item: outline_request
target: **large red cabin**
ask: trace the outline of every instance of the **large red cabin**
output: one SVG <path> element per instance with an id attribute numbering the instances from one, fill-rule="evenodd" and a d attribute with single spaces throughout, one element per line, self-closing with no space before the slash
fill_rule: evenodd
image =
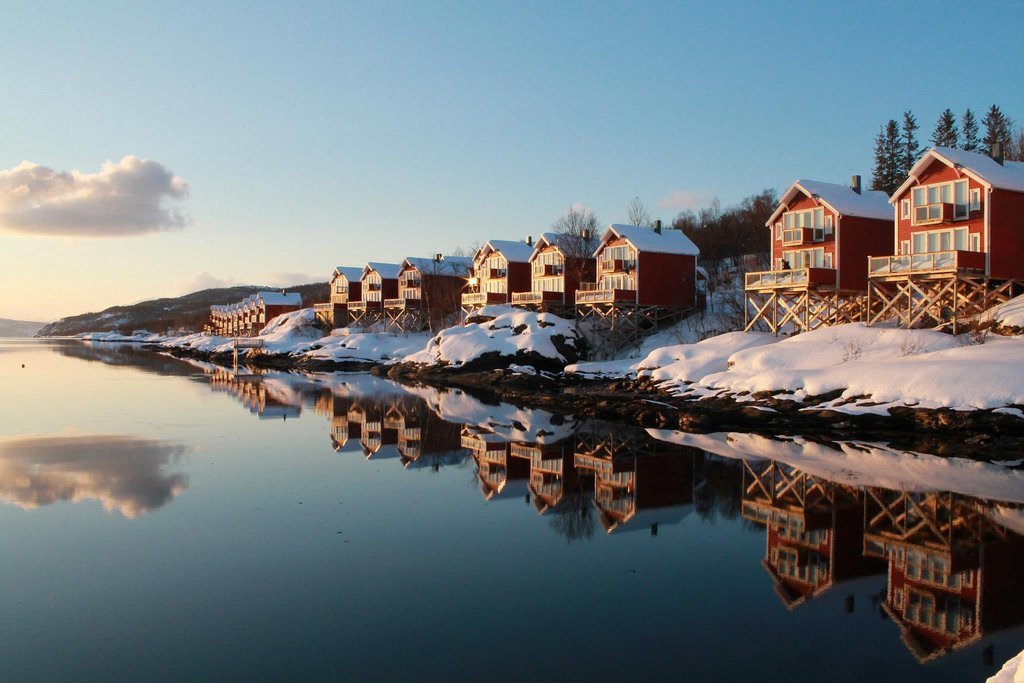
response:
<path id="1" fill-rule="evenodd" d="M 574 305 L 575 295 L 582 282 L 592 282 L 595 278 L 596 263 L 586 245 L 588 240 L 585 236 L 557 233 L 544 233 L 536 243 L 529 260 L 531 268 L 531 282 L 530 291 L 513 291 L 512 300 L 513 305 L 535 307 Z"/>
<path id="2" fill-rule="evenodd" d="M 796 180 L 781 198 L 779 205 L 766 223 L 770 231 L 772 270 L 746 274 L 747 290 L 780 287 L 820 287 L 846 291 L 867 291 L 867 257 L 881 249 L 888 249 L 892 238 L 893 212 L 885 192 L 860 190 L 860 176 L 854 176 L 852 187 L 837 184 L 806 180 Z"/>
<path id="3" fill-rule="evenodd" d="M 328 302 L 314 305 L 317 319 L 323 326 L 328 328 L 343 327 L 348 323 L 348 305 L 350 301 L 361 301 L 361 284 L 362 268 L 339 266 L 334 269 L 329 283 L 330 297 Z"/>
<path id="4" fill-rule="evenodd" d="M 533 253 L 532 244 L 505 240 L 491 240 L 482 246 L 475 255 L 473 261 L 473 271 L 469 281 L 469 291 L 462 295 L 462 305 L 464 309 L 471 309 L 486 305 L 511 303 L 511 292 L 527 291 L 530 286 L 530 258 Z"/>
<path id="5" fill-rule="evenodd" d="M 883 251 L 872 252 L 870 267 L 872 277 L 897 274 L 974 272 L 998 279 L 1024 279 L 1024 162 L 998 160 L 982 154 L 943 147 L 934 147 L 926 152 L 911 170 L 908 178 L 889 200 L 895 208 L 896 220 L 894 238 Z"/>
<path id="6" fill-rule="evenodd" d="M 586 283 L 576 292 L 575 300 L 577 304 L 627 304 L 683 309 L 694 308 L 697 304 L 697 259 L 700 249 L 680 231 L 615 224 L 606 229 L 594 254 L 596 261 L 596 282 Z"/>
<path id="7" fill-rule="evenodd" d="M 472 269 L 472 259 L 465 257 L 444 257 L 439 254 L 434 259 L 411 257 L 404 260 L 399 271 L 397 297 L 385 299 L 384 306 L 387 312 L 388 326 L 404 332 L 419 331 L 425 329 L 437 329 L 450 322 L 450 318 L 459 311 L 461 293 L 465 288 Z"/>

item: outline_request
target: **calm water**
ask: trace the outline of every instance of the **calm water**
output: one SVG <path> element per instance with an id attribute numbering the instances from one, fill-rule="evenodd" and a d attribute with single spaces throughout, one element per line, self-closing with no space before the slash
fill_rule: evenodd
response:
<path id="1" fill-rule="evenodd" d="M 981 681 L 1024 645 L 1024 541 L 1009 528 L 1024 529 L 1024 470 L 984 463 L 970 465 L 899 453 L 874 444 L 826 444 L 735 435 L 694 436 L 565 419 L 506 405 L 488 405 L 458 391 L 413 390 L 365 375 L 238 375 L 124 347 L 6 340 L 0 347 L 0 680 L 251 680 L 322 679 L 824 681 L 867 680 Z"/>

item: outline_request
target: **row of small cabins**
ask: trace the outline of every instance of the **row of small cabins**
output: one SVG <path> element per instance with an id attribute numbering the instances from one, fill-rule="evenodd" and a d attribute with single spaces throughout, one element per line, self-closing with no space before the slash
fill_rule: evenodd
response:
<path id="1" fill-rule="evenodd" d="M 249 296 L 237 303 L 211 306 L 210 321 L 205 328 L 206 332 L 223 336 L 250 336 L 258 334 L 270 320 L 284 313 L 300 309 L 302 305 L 302 298 L 300 294 L 274 291 L 262 291 Z"/>
<path id="2" fill-rule="evenodd" d="M 858 320 L 871 324 L 894 317 L 907 328 L 924 322 L 958 321 L 1024 291 L 1024 162 L 1003 161 L 997 149 L 992 156 L 935 146 L 920 158 L 901 187 L 890 197 L 879 191 L 863 191 L 857 175 L 850 186 L 799 179 L 788 188 L 767 223 L 771 240 L 771 270 L 745 273 L 745 328 L 800 331 Z M 705 307 L 708 275 L 698 265 L 699 248 L 679 230 L 662 230 L 659 222 L 654 228 L 609 225 L 592 252 L 586 247 L 589 237 L 547 233 L 535 242 L 490 240 L 472 257 L 407 258 L 400 264 L 370 262 L 361 267 L 338 266 L 331 276 L 329 302 L 315 305 L 316 317 L 325 328 L 380 325 L 383 329 L 405 332 L 435 329 L 471 315 L 484 305 L 505 304 L 576 317 L 591 332 L 616 346 Z M 212 330 L 224 334 L 258 333 L 260 323 L 240 324 L 236 318 L 255 315 L 244 304 L 213 309 Z"/>

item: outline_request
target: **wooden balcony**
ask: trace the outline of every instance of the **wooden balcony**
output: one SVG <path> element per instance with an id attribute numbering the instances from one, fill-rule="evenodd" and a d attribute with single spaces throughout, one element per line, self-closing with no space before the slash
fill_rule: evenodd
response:
<path id="1" fill-rule="evenodd" d="M 820 288 L 828 287 L 833 288 L 837 286 L 837 271 L 832 268 L 800 268 L 796 269 L 763 271 L 745 273 L 745 290 L 797 289 Z"/>
<path id="2" fill-rule="evenodd" d="M 463 306 L 478 306 L 494 304 L 503 304 L 508 302 L 508 297 L 507 293 L 501 292 L 476 292 L 474 293 L 464 293 L 461 300 Z"/>
<path id="3" fill-rule="evenodd" d="M 335 305 L 346 305 L 349 300 L 349 296 L 347 291 L 341 293 L 336 292 L 332 293 L 330 298 L 330 302 Z"/>
<path id="4" fill-rule="evenodd" d="M 615 303 L 619 302 L 626 303 L 635 303 L 637 300 L 637 294 L 636 290 L 630 289 L 613 289 L 597 288 L 596 283 L 585 283 L 576 291 L 575 298 L 576 304 L 586 304 Z"/>
<path id="5" fill-rule="evenodd" d="M 636 270 L 637 264 L 635 259 L 601 259 L 598 264 L 598 268 L 600 272 L 613 273 L 628 273 Z"/>
<path id="6" fill-rule="evenodd" d="M 350 301 L 347 308 L 352 311 L 373 310 L 381 310 L 383 305 L 382 300 L 373 300 L 369 301 L 363 300 L 358 301 Z"/>
<path id="7" fill-rule="evenodd" d="M 923 205 L 914 207 L 914 215 L 913 226 L 931 225 L 952 222 L 954 218 L 955 209 L 953 204 L 949 203 L 933 203 L 935 204 Z"/>
<path id="8" fill-rule="evenodd" d="M 384 300 L 384 308 L 389 309 L 416 309 L 420 308 L 421 302 L 420 298 L 400 297 L 398 298 L 390 298 Z"/>
<path id="9" fill-rule="evenodd" d="M 783 231 L 783 238 L 782 242 L 784 246 L 788 246 L 797 245 L 819 241 L 814 239 L 814 228 L 808 227 L 803 228 L 797 228 L 787 229 Z"/>
<path id="10" fill-rule="evenodd" d="M 518 292 L 512 293 L 512 299 L 511 303 L 514 305 L 539 305 L 550 302 L 556 303 L 560 303 L 564 302 L 564 293 L 555 291 L 532 291 L 530 292 Z"/>
<path id="11" fill-rule="evenodd" d="M 966 272 L 985 272 L 985 253 L 955 250 L 896 256 L 869 257 L 869 277 L 880 277 L 919 274 L 932 274 Z"/>

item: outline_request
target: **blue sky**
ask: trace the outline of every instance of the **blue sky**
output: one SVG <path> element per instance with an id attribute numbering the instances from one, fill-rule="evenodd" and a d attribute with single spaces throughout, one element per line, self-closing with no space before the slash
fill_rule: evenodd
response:
<path id="1" fill-rule="evenodd" d="M 99 172 L 103 163 L 133 155 L 156 162 L 188 184 L 188 198 L 167 200 L 189 218 L 188 227 L 109 237 L 49 236 L 0 229 L 0 291 L 28 293 L 0 301 L 0 318 L 49 319 L 221 283 L 283 283 L 326 278 L 333 266 L 444 252 L 479 241 L 539 234 L 572 203 L 586 204 L 606 223 L 624 219 L 628 201 L 641 196 L 653 214 L 669 220 L 682 208 L 698 208 L 715 195 L 726 205 L 768 187 L 781 191 L 798 176 L 845 183 L 853 172 L 870 176 L 873 138 L 882 123 L 908 109 L 918 116 L 924 143 L 944 107 L 979 113 L 995 102 L 1014 119 L 1024 120 L 1022 4 L 902 3 L 515 3 L 408 3 L 17 3 L 4 8 L 0 59 L 6 135 L 0 136 L 0 171 L 27 160 L 56 171 Z"/>

